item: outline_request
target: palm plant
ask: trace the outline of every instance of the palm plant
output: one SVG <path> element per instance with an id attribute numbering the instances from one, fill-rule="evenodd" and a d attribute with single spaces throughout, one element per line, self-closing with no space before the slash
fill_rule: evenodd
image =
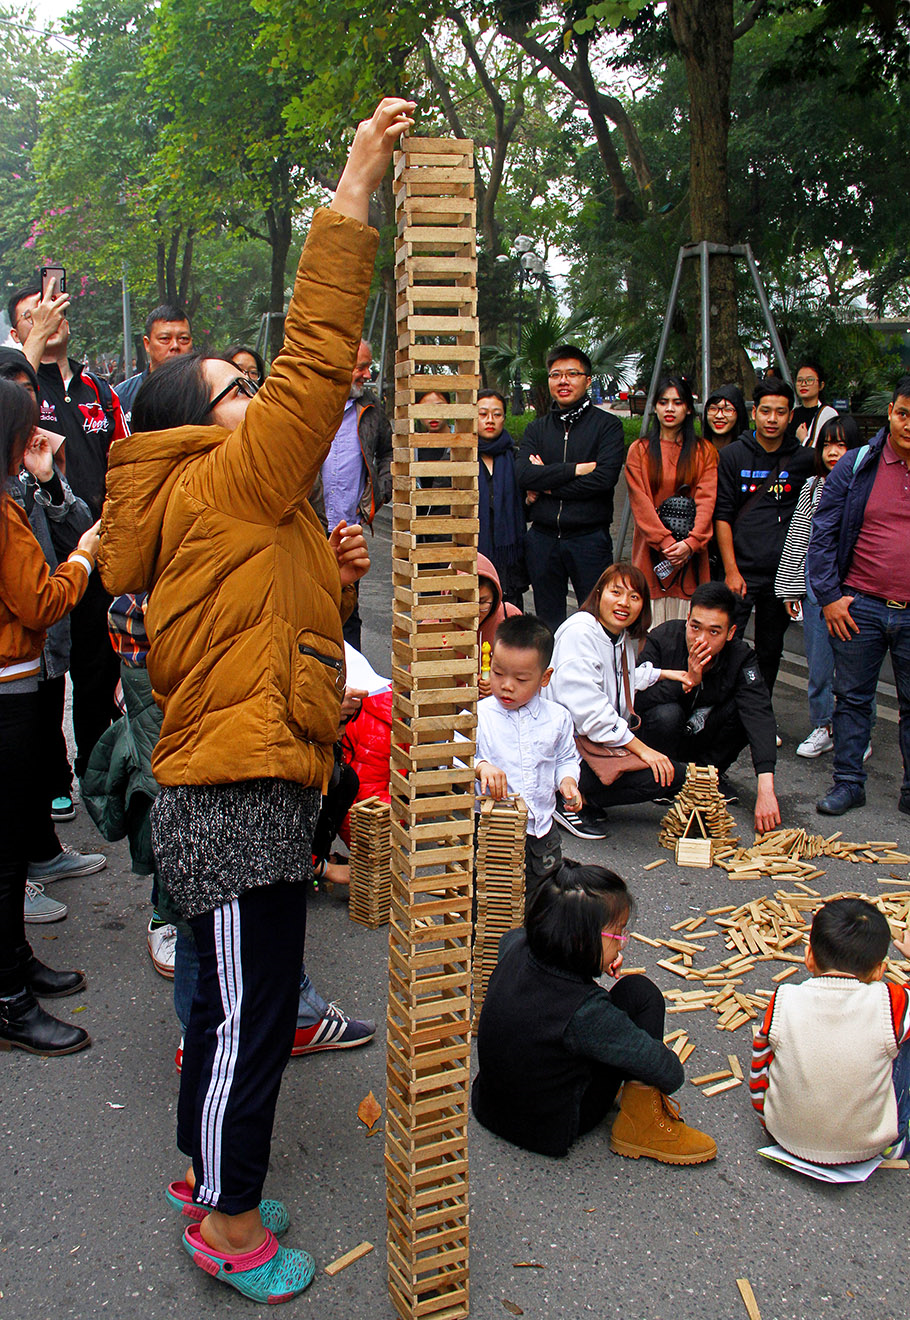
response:
<path id="1" fill-rule="evenodd" d="M 608 389 L 628 386 L 634 382 L 639 357 L 631 350 L 625 331 L 615 331 L 596 343 L 586 346 L 582 332 L 593 318 L 589 311 L 578 311 L 565 318 L 552 309 L 530 317 L 522 325 L 518 347 L 505 344 L 488 345 L 482 351 L 487 364 L 505 394 L 509 394 L 514 383 L 520 382 L 529 388 L 531 402 L 538 417 L 547 412 L 550 405 L 546 359 L 551 348 L 562 343 L 576 343 L 591 358 L 593 375 L 601 379 Z"/>

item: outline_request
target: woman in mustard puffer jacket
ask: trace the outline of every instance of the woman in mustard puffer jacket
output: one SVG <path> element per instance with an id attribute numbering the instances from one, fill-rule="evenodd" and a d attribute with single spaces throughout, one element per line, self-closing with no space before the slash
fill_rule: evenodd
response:
<path id="1" fill-rule="evenodd" d="M 307 1253 L 278 1247 L 276 1237 L 288 1224 L 282 1204 L 261 1201 L 278 1090 L 294 1039 L 313 830 L 331 770 L 344 681 L 341 623 L 342 585 L 349 595 L 369 562 L 360 528 L 336 530 L 328 542 L 306 499 L 341 420 L 362 329 L 378 235 L 366 226 L 369 197 L 380 181 L 414 104 L 389 98 L 359 127 L 331 208 L 315 213 L 286 320 L 284 343 L 260 392 L 231 364 L 217 358 L 179 358 L 152 374 L 142 389 L 177 428 L 139 434 L 111 447 L 102 531 L 101 575 L 111 593 L 147 590 L 148 673 L 164 716 L 152 767 L 162 789 L 153 809 L 153 840 L 159 871 L 173 906 L 190 923 L 200 957 L 199 978 L 185 1040 L 178 1112 L 178 1147 L 194 1161 L 184 1181 L 171 1184 L 167 1199 L 193 1221 L 184 1236 L 184 1246 L 198 1266 L 259 1302 L 282 1302 L 308 1285 L 315 1265 Z"/>

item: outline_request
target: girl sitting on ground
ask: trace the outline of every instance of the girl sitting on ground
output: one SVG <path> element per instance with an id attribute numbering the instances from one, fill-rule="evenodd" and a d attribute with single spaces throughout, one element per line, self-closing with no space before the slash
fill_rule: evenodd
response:
<path id="1" fill-rule="evenodd" d="M 478 1036 L 479 1073 L 472 1088 L 472 1110 L 481 1124 L 513 1144 L 550 1156 L 565 1155 L 576 1139 L 601 1123 L 622 1087 L 620 1109 L 609 1140 L 613 1152 L 636 1159 L 643 1155 L 668 1164 L 698 1164 L 714 1158 L 717 1145 L 709 1136 L 685 1124 L 667 1093 L 677 1090 L 685 1080 L 681 1063 L 663 1041 L 665 1008 L 661 991 L 644 975 L 621 976 L 622 951 L 634 903 L 622 879 L 603 867 L 565 860 L 535 891 L 529 903 L 524 928 L 504 935 L 480 1018 Z M 609 992 L 596 982 L 602 973 L 616 981 Z"/>

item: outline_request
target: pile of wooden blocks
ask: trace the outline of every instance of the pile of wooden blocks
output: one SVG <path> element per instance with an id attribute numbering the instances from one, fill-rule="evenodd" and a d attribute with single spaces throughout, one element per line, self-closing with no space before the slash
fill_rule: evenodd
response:
<path id="1" fill-rule="evenodd" d="M 727 809 L 726 802 L 718 786 L 718 772 L 714 766 L 700 767 L 691 762 L 687 768 L 685 783 L 660 824 L 659 844 L 676 852 L 678 865 L 710 866 L 718 843 L 737 841 L 735 821 Z M 696 847 L 679 847 L 680 840 L 688 844 L 691 839 Z M 707 845 L 698 842 L 705 838 Z"/>
<path id="2" fill-rule="evenodd" d="M 390 890 L 391 880 L 390 867 L 391 857 L 390 816 L 389 805 L 374 795 L 354 804 L 350 812 L 350 878 L 349 911 L 350 919 L 375 930 L 389 921 L 391 898 Z"/>
<path id="3" fill-rule="evenodd" d="M 471 963 L 475 729 L 478 667 L 478 476 L 476 398 L 479 380 L 473 145 L 470 141 L 408 137 L 395 157 L 397 330 L 392 545 L 393 612 L 392 621 L 393 720 L 390 782 L 392 854 L 388 1031 L 386 1165 L 389 1293 L 399 1317 L 453 1320 L 468 1315 L 468 1130 L 471 1023 Z M 441 415 L 452 425 L 438 434 L 418 430 L 419 423 Z M 427 391 L 443 391 L 450 403 L 416 402 Z"/>
<path id="4" fill-rule="evenodd" d="M 521 926 L 524 919 L 525 895 L 525 844 L 528 809 L 520 796 L 497 801 L 482 799 L 476 844 L 476 879 L 477 913 L 473 959 L 473 1024 L 476 1031 L 490 976 L 497 962 L 499 940 L 506 933 Z"/>
<path id="5" fill-rule="evenodd" d="M 853 862 L 904 864 L 910 863 L 910 855 L 898 851 L 895 841 L 867 841 L 863 843 L 850 843 L 838 832 L 828 837 L 807 834 L 804 829 L 779 829 L 757 837 L 752 847 L 736 849 L 732 847 L 718 849 L 715 853 L 715 862 L 729 873 L 733 879 L 752 880 L 770 877 L 778 880 L 808 881 L 823 877 L 825 872 L 813 865 L 814 859 L 821 857 L 843 859 Z"/>
<path id="6" fill-rule="evenodd" d="M 798 890 L 777 890 L 773 898 L 764 896 L 743 904 L 709 909 L 705 916 L 689 918 L 670 929 L 674 938 L 655 939 L 633 932 L 634 939 L 655 948 L 669 950 L 668 956 L 658 960 L 658 966 L 685 980 L 698 983 L 698 988 L 690 990 L 671 988 L 665 992 L 669 1015 L 709 1010 L 717 1014 L 717 1028 L 731 1032 L 761 1017 L 771 996 L 771 989 L 745 990 L 743 978 L 761 963 L 779 962 L 788 965 L 770 977 L 772 983 L 781 983 L 802 968 L 812 914 L 824 903 L 842 897 L 865 897 L 884 913 L 894 934 L 905 932 L 910 918 L 910 888 L 871 897 L 855 893 L 837 893 L 824 897 L 805 884 Z M 695 955 L 708 952 L 710 939 L 721 939 L 730 955 L 703 967 L 695 967 Z M 885 976 L 899 985 L 910 984 L 910 965 L 902 960 L 889 960 Z M 713 929 L 706 928 L 708 917 L 713 917 Z"/>

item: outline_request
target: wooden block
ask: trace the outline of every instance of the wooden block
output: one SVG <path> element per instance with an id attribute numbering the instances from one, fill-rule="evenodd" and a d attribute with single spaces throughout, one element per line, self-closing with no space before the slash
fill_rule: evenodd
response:
<path id="1" fill-rule="evenodd" d="M 740 1080 L 743 1080 L 743 1074 L 741 1066 L 737 1056 L 729 1053 L 727 1056 L 731 1071 L 734 1077 Z"/>
<path id="2" fill-rule="evenodd" d="M 741 1080 L 734 1077 L 728 1080 L 720 1082 L 714 1085 L 705 1087 L 701 1093 L 706 1096 L 711 1096 L 733 1089 L 743 1084 Z"/>
<path id="3" fill-rule="evenodd" d="M 643 870 L 650 871 L 666 864 L 666 859 L 660 859 L 647 864 L 643 868 Z"/>
<path id="4" fill-rule="evenodd" d="M 749 1320 L 762 1320 L 758 1307 L 752 1288 L 748 1280 L 743 1278 L 736 1280 L 737 1285 L 748 1315 Z"/>
<path id="5" fill-rule="evenodd" d="M 699 1086 L 725 1079 L 729 1079 L 732 1075 L 728 1069 L 724 1069 L 703 1075 L 699 1077 L 690 1079 L 693 1085 Z"/>
<path id="6" fill-rule="evenodd" d="M 694 1051 L 696 1047 L 693 1042 L 688 1042 L 679 1053 L 678 1057 L 679 1057 L 681 1063 L 685 1064 L 685 1063 Z"/>
<path id="7" fill-rule="evenodd" d="M 795 966 L 791 966 L 778 973 L 771 978 L 773 982 L 779 983 L 796 973 L 797 969 Z"/>
<path id="8" fill-rule="evenodd" d="M 878 1167 L 881 1169 L 902 1170 L 910 1169 L 910 1160 L 904 1159 L 883 1159 Z"/>
<path id="9" fill-rule="evenodd" d="M 324 1272 L 332 1277 L 374 1250 L 373 1244 L 368 1241 L 363 1241 L 357 1246 L 337 1258 L 326 1267 Z"/>

